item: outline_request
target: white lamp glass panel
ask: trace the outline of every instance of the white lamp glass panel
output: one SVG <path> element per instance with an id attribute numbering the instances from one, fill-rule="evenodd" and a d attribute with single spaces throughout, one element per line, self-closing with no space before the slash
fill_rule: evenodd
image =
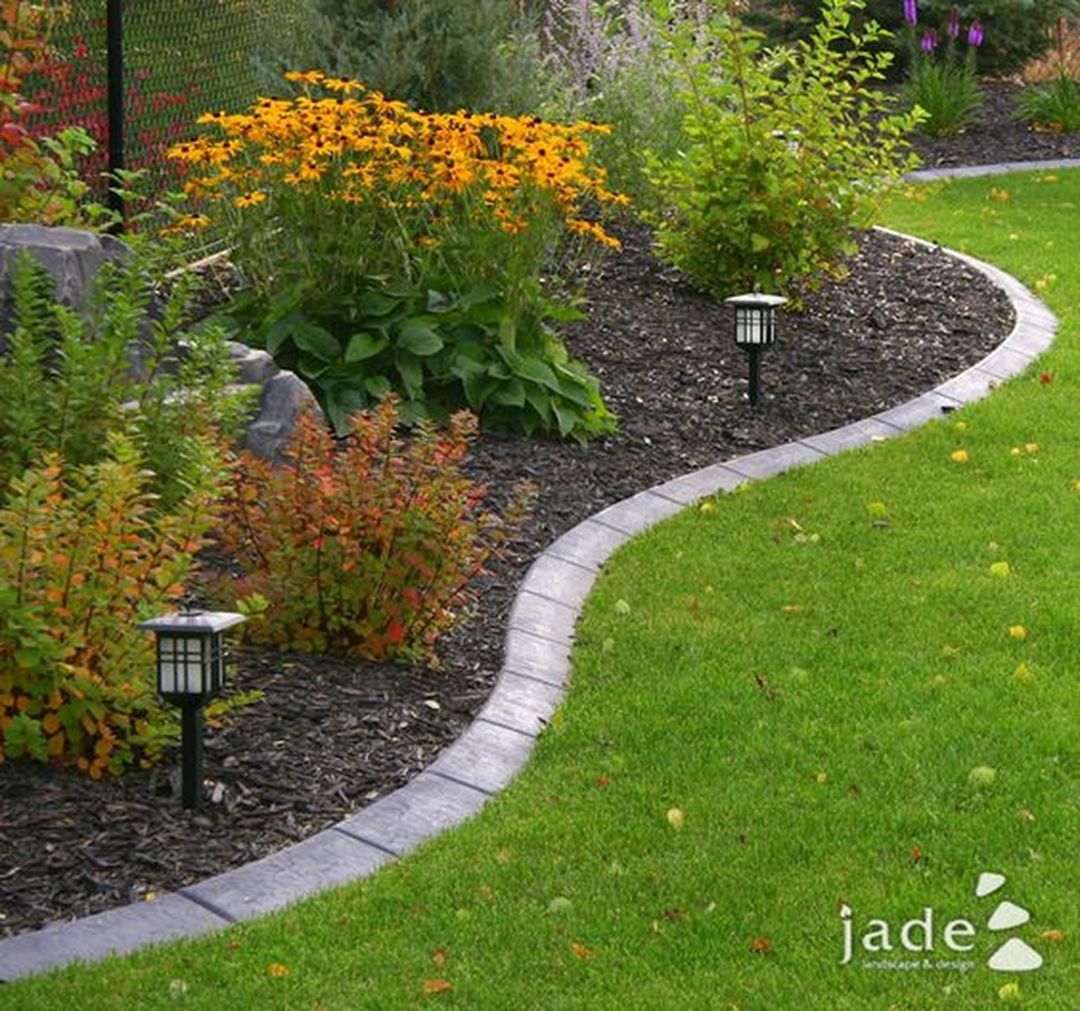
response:
<path id="1" fill-rule="evenodd" d="M 772 313 L 766 310 L 746 308 L 737 308 L 736 315 L 738 342 L 749 345 L 760 345 L 772 343 Z"/>
<path id="2" fill-rule="evenodd" d="M 177 679 L 178 669 L 176 649 L 179 641 L 176 636 L 160 635 L 158 643 L 159 690 L 164 694 L 177 693 Z"/>
<path id="3" fill-rule="evenodd" d="M 185 692 L 189 694 L 200 694 L 204 688 L 204 661 L 206 641 L 202 638 L 189 638 L 184 640 L 185 652 L 184 651 Z"/>

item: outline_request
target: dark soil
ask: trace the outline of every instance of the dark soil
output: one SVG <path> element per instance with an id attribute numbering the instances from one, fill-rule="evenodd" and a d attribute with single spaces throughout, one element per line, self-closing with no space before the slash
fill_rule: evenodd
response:
<path id="1" fill-rule="evenodd" d="M 984 83 L 982 87 L 982 102 L 970 125 L 957 136 L 948 138 L 918 138 L 913 145 L 927 168 L 1069 158 L 1080 158 L 1080 133 L 1059 133 L 1034 130 L 1017 118 L 1017 99 L 1023 88 L 1017 84 L 1002 81 Z"/>
<path id="2" fill-rule="evenodd" d="M 646 231 L 626 225 L 620 232 L 625 248 L 591 273 L 588 318 L 567 335 L 572 351 L 591 366 L 621 423 L 620 434 L 585 447 L 486 434 L 475 445 L 470 469 L 499 496 L 524 477 L 539 484 L 538 504 L 527 527 L 484 581 L 479 606 L 439 647 L 445 670 L 434 673 L 360 661 L 240 650 L 233 683 L 239 690 L 261 689 L 266 697 L 235 712 L 224 725 L 209 729 L 206 740 L 207 807 L 197 816 L 180 809 L 176 757 L 152 770 L 97 784 L 75 774 L 16 761 L 0 766 L 0 937 L 174 889 L 272 852 L 338 821 L 406 782 L 462 731 L 484 702 L 501 664 L 505 619 L 516 586 L 529 563 L 553 538 L 608 504 L 694 468 L 844 424 L 907 400 L 978 360 L 1002 340 L 1012 325 L 1011 307 L 985 279 L 936 251 L 874 232 L 864 236 L 847 278 L 808 298 L 804 313 L 784 313 L 779 344 L 763 361 L 763 403 L 755 410 L 747 402 L 746 363 L 732 345 L 729 312 L 699 295 L 652 256 Z M 986 134 L 971 131 L 972 147 L 943 163 L 1061 157 L 1077 141 L 1002 130 L 1009 148 L 993 150 Z"/>

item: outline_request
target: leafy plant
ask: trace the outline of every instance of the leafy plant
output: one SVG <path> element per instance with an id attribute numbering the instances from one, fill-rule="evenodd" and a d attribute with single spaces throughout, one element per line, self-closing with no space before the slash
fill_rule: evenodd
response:
<path id="1" fill-rule="evenodd" d="M 1023 91 L 1019 99 L 1020 114 L 1024 120 L 1039 129 L 1054 131 L 1074 132 L 1080 130 L 1080 83 L 1067 75 L 1061 75 L 1048 82 Z"/>
<path id="2" fill-rule="evenodd" d="M 146 459 L 128 437 L 110 432 L 101 459 L 79 467 L 68 467 L 54 451 L 8 483 L 8 495 L 0 511 L 0 760 L 22 756 L 74 765 L 96 779 L 137 761 L 152 763 L 176 731 L 172 718 L 159 706 L 151 681 L 154 653 L 147 637 L 134 626 L 177 597 L 211 520 L 222 467 L 212 446 L 203 443 L 201 457 L 190 460 L 181 477 L 189 493 L 167 513 L 155 503 Z"/>
<path id="3" fill-rule="evenodd" d="M 337 74 L 360 77 L 382 92 L 401 98 L 417 108 L 449 112 L 465 108 L 487 111 L 520 112 L 532 107 L 531 96 L 535 84 L 534 65 L 522 43 L 528 38 L 531 19 L 524 6 L 499 0 L 427 0 L 423 3 L 400 3 L 395 0 L 312 0 L 316 44 L 322 51 L 321 64 Z"/>
<path id="4" fill-rule="evenodd" d="M 14 0 L 0 7 L 0 221 L 31 221 L 40 223 L 74 225 L 100 223 L 102 208 L 84 199 L 90 189 L 80 176 L 80 160 L 94 150 L 94 141 L 81 126 L 67 126 L 52 136 L 33 136 L 26 123 L 39 109 L 20 93 L 25 78 L 49 59 L 51 33 L 64 12 L 62 3 L 35 4 Z"/>
<path id="5" fill-rule="evenodd" d="M 893 58 L 872 48 L 883 34 L 873 22 L 858 32 L 851 28 L 851 11 L 861 5 L 843 0 L 825 0 L 820 21 L 809 40 L 771 50 L 762 49 L 762 36 L 741 23 L 736 3 L 702 5 L 694 17 L 672 6 L 665 41 L 678 75 L 679 94 L 687 109 L 683 125 L 687 149 L 672 158 L 649 151 L 649 172 L 660 208 L 654 215 L 661 254 L 714 296 L 729 295 L 743 287 L 786 292 L 837 269 L 841 256 L 852 249 L 854 230 L 870 222 L 884 193 L 913 162 L 902 137 L 919 119 L 918 113 L 892 114 L 889 98 L 873 87 Z"/>
<path id="6" fill-rule="evenodd" d="M 1071 72 L 1068 33 L 1069 26 L 1066 17 L 1060 17 L 1054 28 L 1055 50 L 1051 65 L 1054 69 L 1054 76 L 1048 81 L 1025 90 L 1019 97 L 1019 111 L 1022 118 L 1037 129 L 1070 132 L 1080 130 L 1080 85 Z"/>
<path id="7" fill-rule="evenodd" d="M 919 127 L 920 131 L 931 136 L 950 136 L 961 131 L 970 121 L 981 100 L 976 73 L 976 53 L 984 40 L 984 30 L 979 19 L 973 20 L 966 30 L 966 53 L 963 58 L 956 52 L 961 30 L 959 12 L 955 7 L 950 10 L 944 31 L 946 41 L 939 52 L 939 33 L 934 29 L 917 30 L 918 14 L 916 0 L 904 0 L 904 12 L 910 49 L 912 54 L 903 93 L 909 105 L 922 109 L 926 115 Z"/>
<path id="8" fill-rule="evenodd" d="M 587 138 L 605 129 L 585 123 L 562 125 L 492 114 L 420 114 L 353 81 L 310 72 L 287 75 L 306 91 L 295 100 L 261 100 L 249 114 L 202 117 L 225 136 L 177 145 L 171 154 L 192 169 L 185 188 L 231 227 L 235 256 L 252 282 L 252 296 L 238 313 L 247 340 L 267 346 L 312 383 L 340 432 L 347 416 L 393 389 L 404 397 L 407 421 L 470 405 L 487 423 L 585 438 L 613 427 L 593 382 L 570 358 L 547 324 L 563 314 L 556 306 L 561 260 L 592 242 L 618 245 L 588 212 L 623 201 L 606 187 L 604 171 L 590 161 Z"/>
<path id="9" fill-rule="evenodd" d="M 484 490 L 463 474 L 461 464 L 477 425 L 467 412 L 454 415 L 447 430 L 439 432 L 431 422 L 421 423 L 406 444 L 395 435 L 397 401 L 391 395 L 376 410 L 356 416 L 353 433 L 339 445 L 326 428 L 306 414 L 299 419 L 285 466 L 275 467 L 247 454 L 235 469 L 226 498 L 220 543 L 239 561 L 244 577 L 219 584 L 216 592 L 226 600 L 242 599 L 247 609 L 267 618 L 248 629 L 255 640 L 309 650 L 354 652 L 373 659 L 434 660 L 434 643 L 470 599 L 469 582 L 522 518 L 529 490 L 520 488 L 501 519 L 481 506 Z"/>
<path id="10" fill-rule="evenodd" d="M 81 313 L 54 301 L 52 281 L 26 252 L 9 272 L 11 289 L 10 321 L 0 339 L 0 488 L 47 452 L 58 452 L 69 468 L 99 461 L 112 431 L 123 431 L 138 444 L 155 475 L 154 489 L 166 509 L 186 497 L 188 468 L 204 454 L 206 440 L 234 432 L 248 409 L 247 397 L 228 391 L 234 377 L 223 331 L 212 327 L 183 328 L 192 281 L 181 277 L 154 316 L 150 312 L 155 290 L 140 261 L 106 264 L 98 274 L 89 305 Z"/>

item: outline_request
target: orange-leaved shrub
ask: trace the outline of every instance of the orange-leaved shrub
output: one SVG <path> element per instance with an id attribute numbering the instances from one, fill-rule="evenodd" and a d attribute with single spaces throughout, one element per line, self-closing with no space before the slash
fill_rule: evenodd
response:
<path id="1" fill-rule="evenodd" d="M 183 591 L 183 583 L 213 519 L 221 465 L 209 442 L 201 465 L 187 470 L 188 494 L 175 506 L 162 511 L 148 487 L 154 475 L 146 469 L 143 456 L 126 435 L 110 433 L 107 452 L 100 460 L 77 467 L 66 466 L 54 451 L 11 480 L 0 510 L 0 760 L 22 756 L 76 766 L 95 779 L 137 761 L 148 766 L 176 732 L 174 719 L 161 708 L 154 687 L 154 656 L 150 636 L 136 628 L 137 621 L 165 610 Z"/>
<path id="2" fill-rule="evenodd" d="M 478 424 L 469 412 L 457 412 L 444 430 L 424 421 L 406 441 L 397 435 L 397 400 L 393 395 L 373 410 L 355 415 L 353 433 L 341 441 L 310 415 L 301 415 L 283 466 L 276 467 L 247 453 L 236 465 L 230 489 L 225 493 L 221 543 L 243 570 L 242 577 L 217 583 L 216 594 L 243 607 L 265 607 L 264 619 L 246 629 L 253 639 L 286 648 L 354 653 L 372 659 L 424 660 L 436 665 L 435 642 L 472 598 L 471 581 L 507 539 L 526 513 L 531 488 L 519 486 L 501 515 L 484 506 L 485 489 L 466 476 L 461 465 Z"/>

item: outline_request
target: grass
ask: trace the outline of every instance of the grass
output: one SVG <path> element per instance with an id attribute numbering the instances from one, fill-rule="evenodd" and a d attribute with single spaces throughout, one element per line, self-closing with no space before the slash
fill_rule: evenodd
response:
<path id="1" fill-rule="evenodd" d="M 913 434 L 710 501 L 669 521 L 617 553 L 588 603 L 576 646 L 573 689 L 525 773 L 483 815 L 370 879 L 228 932 L 0 988 L 0 1008 L 285 1007 L 289 1008 L 648 1009 L 976 1009 L 1014 999 L 1024 1008 L 1064 1009 L 1071 991 L 1067 960 L 1075 943 L 1076 823 L 1069 782 L 1075 777 L 1075 611 L 1078 586 L 1080 255 L 1063 226 L 1080 198 L 1080 171 L 962 181 L 896 203 L 889 223 L 989 258 L 1043 292 L 1063 322 L 1058 344 L 1037 366 L 983 402 Z M 859 937 L 874 917 L 899 925 L 932 909 L 937 943 L 930 960 L 972 960 L 971 970 L 871 971 L 861 950 L 843 966 L 841 904 L 851 907 Z M 1013 978 L 984 968 L 989 952 L 1011 934 L 1027 940 L 1046 960 L 1041 970 Z M 1031 910 L 1031 923 L 993 937 L 984 924 L 1001 897 Z M 970 955 L 943 948 L 943 923 L 960 916 L 977 925 Z M 973 885 L 982 870 L 1008 876 L 1001 893 L 976 900 Z"/>

